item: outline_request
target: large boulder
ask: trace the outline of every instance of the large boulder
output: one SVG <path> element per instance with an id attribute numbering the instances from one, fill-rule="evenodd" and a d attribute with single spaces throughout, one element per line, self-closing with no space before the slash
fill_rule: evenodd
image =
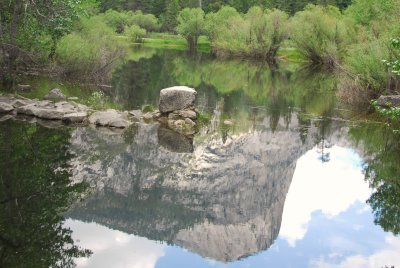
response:
<path id="1" fill-rule="evenodd" d="M 179 110 L 183 110 L 192 107 L 194 104 L 197 92 L 192 88 L 184 86 L 177 86 L 168 88 L 161 90 L 160 95 L 159 109 L 161 113 L 166 113 Z"/>
<path id="2" fill-rule="evenodd" d="M 386 96 L 380 96 L 377 101 L 377 103 L 379 106 L 386 107 L 400 107 L 400 95 L 390 95 Z"/>

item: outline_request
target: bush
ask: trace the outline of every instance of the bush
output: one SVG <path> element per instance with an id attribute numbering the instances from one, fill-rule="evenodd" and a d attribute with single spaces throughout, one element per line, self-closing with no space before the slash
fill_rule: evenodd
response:
<path id="1" fill-rule="evenodd" d="M 276 10 L 266 10 L 265 12 L 259 7 L 252 7 L 243 18 L 232 8 L 226 8 L 216 13 L 213 13 L 207 17 L 207 30 L 211 36 L 212 46 L 214 50 L 217 54 L 224 54 L 259 58 L 272 60 L 275 58 L 282 41 L 287 38 L 287 34 L 288 15 L 282 11 Z"/>
<path id="2" fill-rule="evenodd" d="M 340 79 L 339 92 L 340 99 L 345 103 L 353 105 L 369 105 L 370 100 L 376 98 L 385 91 L 387 80 L 387 73 L 381 60 L 389 56 L 389 50 L 387 44 L 380 40 L 375 40 L 366 43 L 354 45 L 354 47 L 350 49 L 344 63 L 344 67 L 345 71 L 342 75 L 342 79 Z"/>
<path id="3" fill-rule="evenodd" d="M 135 13 L 129 12 L 128 13 L 129 16 L 128 23 L 129 26 L 134 25 L 134 24 L 139 26 L 149 32 L 152 31 L 158 31 L 160 28 L 157 18 L 152 14 L 143 14 L 142 11 L 136 11 Z"/>
<path id="4" fill-rule="evenodd" d="M 297 12 L 291 22 L 291 33 L 290 37 L 294 44 L 309 61 L 315 64 L 320 64 L 330 66 L 334 66 L 340 61 L 340 57 L 351 40 L 348 34 L 348 30 L 344 24 L 343 17 L 337 8 L 330 6 L 322 7 L 324 6 L 308 5 L 304 11 Z"/>
<path id="5" fill-rule="evenodd" d="M 137 25 L 133 25 L 126 29 L 126 34 L 130 40 L 130 41 L 135 42 L 142 42 L 142 38 L 144 38 L 145 37 L 147 33 L 145 29 L 143 29 Z"/>
<path id="6" fill-rule="evenodd" d="M 127 12 L 120 12 L 113 10 L 107 10 L 106 12 L 98 16 L 103 17 L 106 24 L 113 29 L 114 29 L 115 32 L 119 33 L 123 33 L 125 29 L 125 26 L 128 25 L 129 20 L 129 16 Z"/>
<path id="7" fill-rule="evenodd" d="M 114 37 L 113 30 L 104 23 L 100 17 L 93 17 L 90 19 L 85 19 L 81 21 L 80 30 L 65 36 L 59 41 L 56 51 L 56 60 L 64 69 L 66 75 L 89 79 L 106 79 L 113 67 L 114 63 L 126 53 L 126 46 L 119 41 Z"/>

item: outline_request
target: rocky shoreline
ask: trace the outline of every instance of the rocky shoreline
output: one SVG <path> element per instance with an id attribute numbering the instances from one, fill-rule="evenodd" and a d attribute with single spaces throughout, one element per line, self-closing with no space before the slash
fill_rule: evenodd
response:
<path id="1" fill-rule="evenodd" d="M 87 106 L 76 102 L 72 100 L 66 100 L 66 98 L 59 89 L 54 89 L 46 96 L 47 100 L 29 99 L 18 96 L 0 96 L 0 121 L 4 121 L 19 116 L 27 116 L 44 120 L 60 121 L 64 124 L 91 125 L 103 127 L 116 128 L 122 129 L 127 128 L 136 122 L 145 122 L 156 121 L 172 130 L 185 135 L 193 135 L 196 131 L 198 113 L 194 106 L 195 98 L 197 93 L 194 89 L 182 86 L 161 89 L 159 110 L 145 113 L 139 110 L 125 111 L 118 111 L 114 109 L 110 109 L 99 111 L 94 110 Z"/>

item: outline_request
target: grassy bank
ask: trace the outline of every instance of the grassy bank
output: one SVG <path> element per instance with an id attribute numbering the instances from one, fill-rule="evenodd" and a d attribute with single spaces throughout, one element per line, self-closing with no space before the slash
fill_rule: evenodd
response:
<path id="1" fill-rule="evenodd" d="M 170 48 L 180 50 L 187 50 L 188 48 L 186 39 L 181 36 L 167 33 L 149 33 L 147 37 L 142 39 L 144 45 L 155 48 Z M 199 41 L 197 47 L 198 51 L 205 52 L 211 52 L 211 44 L 209 40 L 206 36 L 200 36 Z"/>

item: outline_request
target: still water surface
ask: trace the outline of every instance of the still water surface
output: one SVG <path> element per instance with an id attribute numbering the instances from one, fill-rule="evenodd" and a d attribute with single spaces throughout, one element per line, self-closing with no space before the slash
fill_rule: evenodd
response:
<path id="1" fill-rule="evenodd" d="M 335 97 L 337 82 L 333 76 L 288 65 L 277 68 L 245 61 L 219 61 L 205 54 L 190 56 L 183 52 L 143 49 L 115 71 L 108 95 L 121 109 L 137 109 L 146 104 L 156 106 L 160 89 L 178 84 L 195 87 L 198 92 L 197 106 L 208 120 L 193 139 L 181 136 L 154 123 L 139 123 L 125 131 L 112 131 L 107 129 L 51 127 L 44 121 L 29 123 L 17 120 L 9 120 L 0 123 L 1 177 L 0 263 L 4 266 L 21 267 L 73 266 L 73 261 L 79 267 L 371 267 L 400 266 L 400 224 L 399 149 L 398 138 L 382 124 L 361 120 L 362 116 L 349 113 L 339 107 Z M 56 84 L 71 95 L 75 92 L 70 85 L 36 79 L 37 87 Z M 224 124 L 225 119 L 233 122 L 233 126 Z"/>

